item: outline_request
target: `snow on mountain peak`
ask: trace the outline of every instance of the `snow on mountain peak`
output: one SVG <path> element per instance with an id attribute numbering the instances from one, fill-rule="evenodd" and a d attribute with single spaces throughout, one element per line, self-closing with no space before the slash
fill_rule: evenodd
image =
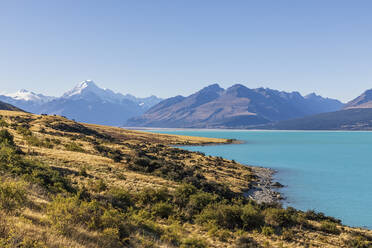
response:
<path id="1" fill-rule="evenodd" d="M 6 94 L 5 95 L 5 96 L 10 97 L 16 100 L 30 101 L 41 102 L 45 102 L 50 100 L 54 98 L 53 97 L 45 96 L 41 94 L 37 94 L 33 92 L 29 91 L 25 89 L 22 89 L 14 93 Z"/>

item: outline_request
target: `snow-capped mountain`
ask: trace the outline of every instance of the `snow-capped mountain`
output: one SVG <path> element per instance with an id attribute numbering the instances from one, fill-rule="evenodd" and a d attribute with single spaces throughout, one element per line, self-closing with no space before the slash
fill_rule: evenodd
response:
<path id="1" fill-rule="evenodd" d="M 26 101 L 39 102 L 44 103 L 52 100 L 56 97 L 46 96 L 42 94 L 37 94 L 33 92 L 23 89 L 22 89 L 18 91 L 17 92 L 8 94 L 5 94 L 3 95 L 11 98 L 17 101 Z"/>
<path id="2" fill-rule="evenodd" d="M 86 80 L 78 84 L 72 89 L 63 94 L 61 97 L 52 97 L 34 93 L 26 90 L 21 90 L 15 93 L 0 95 L 0 100 L 9 103 L 26 111 L 38 114 L 54 114 L 63 115 L 69 118 L 79 121 L 100 124 L 119 126 L 124 124 L 129 118 L 141 115 L 150 108 L 161 101 L 162 99 L 153 96 L 146 98 L 138 98 L 128 94 L 115 93 L 112 90 L 98 87 L 92 80 Z"/>

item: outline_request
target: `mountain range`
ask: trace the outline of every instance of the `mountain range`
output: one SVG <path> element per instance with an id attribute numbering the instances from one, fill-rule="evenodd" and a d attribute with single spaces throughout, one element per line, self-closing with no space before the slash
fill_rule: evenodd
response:
<path id="1" fill-rule="evenodd" d="M 87 80 L 78 84 L 72 89 L 63 94 L 61 97 L 53 97 L 35 93 L 25 90 L 21 90 L 15 93 L 11 94 L 0 95 L 0 100 L 32 113 L 41 114 L 51 114 L 62 115 L 78 121 L 105 125 L 122 126 L 129 118 L 140 115 L 154 105 L 162 100 L 154 96 L 146 98 L 138 98 L 128 94 L 124 95 L 120 93 L 116 93 L 108 89 L 99 88 L 92 80 Z"/>
<path id="2" fill-rule="evenodd" d="M 173 128 L 236 128 L 259 129 L 298 130 L 372 130 L 372 89 L 366 91 L 351 101 L 345 104 L 335 99 L 325 98 L 314 93 L 304 96 L 297 92 L 287 92 L 264 88 L 258 88 L 252 89 L 240 84 L 236 84 L 226 89 L 221 88 L 218 84 L 212 84 L 189 96 L 176 96 L 163 100 L 155 96 L 140 98 L 127 94 L 116 93 L 111 90 L 98 87 L 93 81 L 87 80 L 80 83 L 59 97 L 46 96 L 22 89 L 16 93 L 0 95 L 0 109 L 11 110 L 22 110 L 38 114 L 50 114 L 61 115 L 82 122 L 116 126 L 156 127 Z"/>
<path id="3" fill-rule="evenodd" d="M 261 129 L 290 130 L 372 130 L 372 89 L 366 91 L 353 100 L 345 104 L 344 108 L 338 111 L 324 113 L 310 116 L 271 123 L 264 125 L 260 125 L 250 128 Z"/>
<path id="4" fill-rule="evenodd" d="M 128 119 L 127 126 L 148 127 L 170 127 L 193 128 L 246 128 L 252 126 L 265 124 L 278 121 L 302 117 L 320 113 L 340 110 L 344 105 L 339 101 L 334 99 L 324 98 L 315 94 L 304 96 L 297 92 L 287 92 L 264 88 L 250 89 L 243 85 L 239 84 L 234 85 L 226 89 L 221 88 L 218 84 L 213 84 L 187 97 L 178 96 L 167 99 L 150 108 L 146 113 L 141 116 Z"/>

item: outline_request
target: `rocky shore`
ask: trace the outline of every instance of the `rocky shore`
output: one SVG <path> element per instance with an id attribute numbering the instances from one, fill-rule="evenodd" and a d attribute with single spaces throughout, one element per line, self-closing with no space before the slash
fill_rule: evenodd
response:
<path id="1" fill-rule="evenodd" d="M 254 173 L 258 178 L 258 182 L 254 183 L 254 187 L 245 193 L 245 195 L 253 200 L 257 201 L 259 203 L 280 203 L 280 201 L 284 199 L 280 193 L 274 190 L 284 186 L 277 182 L 273 182 L 273 176 L 276 172 L 275 170 L 267 168 L 259 167 L 251 167 Z"/>

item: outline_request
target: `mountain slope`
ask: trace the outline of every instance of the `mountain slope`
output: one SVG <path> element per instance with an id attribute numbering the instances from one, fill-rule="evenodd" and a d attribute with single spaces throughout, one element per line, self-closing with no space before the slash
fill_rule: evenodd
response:
<path id="1" fill-rule="evenodd" d="M 213 84 L 187 97 L 178 96 L 173 98 L 166 99 L 150 109 L 142 116 L 128 120 L 127 125 L 132 126 L 171 127 L 215 128 L 244 128 L 249 126 L 268 123 L 274 121 L 289 119 L 329 111 L 333 111 L 341 109 L 343 104 L 336 100 L 323 98 L 314 94 L 304 97 L 297 92 L 288 93 L 270 89 L 259 88 L 257 89 L 250 89 L 242 85 L 237 84 L 227 89 L 223 89 L 217 84 Z"/>
<path id="2" fill-rule="evenodd" d="M 347 103 L 344 108 L 346 109 L 357 108 L 372 108 L 372 89 L 366 91 L 365 92 L 353 100 Z"/>
<path id="3" fill-rule="evenodd" d="M 254 129 L 261 129 L 284 130 L 372 130 L 372 108 L 353 108 L 349 109 L 326 113 L 319 114 L 302 118 L 281 121 L 276 123 L 252 127 Z"/>
<path id="4" fill-rule="evenodd" d="M 79 121 L 100 124 L 119 126 L 123 125 L 128 118 L 141 115 L 152 106 L 160 102 L 162 100 L 154 96 L 143 98 L 138 98 L 128 94 L 126 95 L 114 92 L 108 89 L 99 88 L 92 80 L 87 80 L 78 84 L 72 89 L 63 94 L 61 97 L 51 97 L 38 94 L 24 90 L 19 91 L 13 94 L 8 94 L 0 96 L 0 100 L 9 103 L 33 113 L 40 114 L 42 113 L 62 115 Z"/>
<path id="5" fill-rule="evenodd" d="M 251 128 L 266 129 L 291 130 L 372 130 L 372 90 L 368 90 L 359 96 L 346 104 L 342 110 L 314 115 L 305 117 L 282 121 L 265 125 L 256 126 Z"/>
<path id="6" fill-rule="evenodd" d="M 7 103 L 1 102 L 0 100 L 0 110 L 4 110 L 17 111 L 24 111 L 20 109 L 19 108 L 15 107 L 14 106 Z"/>

